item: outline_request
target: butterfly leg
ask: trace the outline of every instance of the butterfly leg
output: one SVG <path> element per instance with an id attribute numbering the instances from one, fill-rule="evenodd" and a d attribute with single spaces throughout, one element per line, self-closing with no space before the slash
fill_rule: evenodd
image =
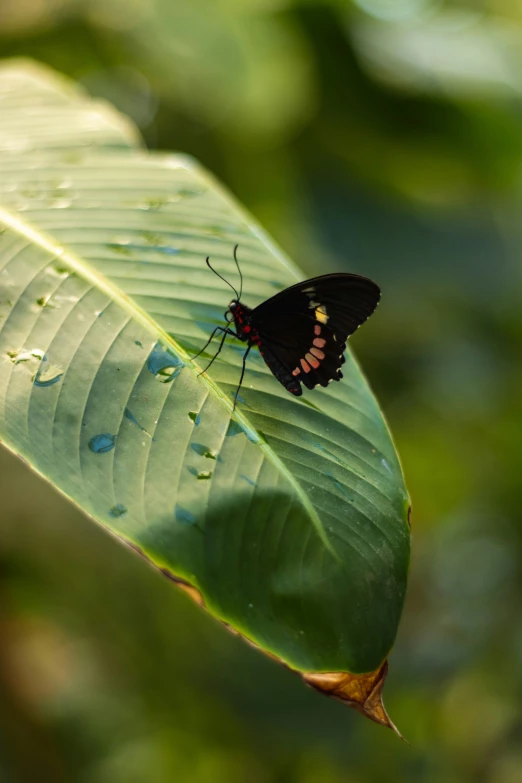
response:
<path id="1" fill-rule="evenodd" d="M 249 344 L 243 356 L 242 369 L 239 383 L 234 397 L 234 401 L 233 410 L 235 410 L 237 399 L 243 380 L 245 372 L 246 365 L 246 361 L 248 354 L 253 345 Z"/>
<path id="2" fill-rule="evenodd" d="M 218 330 L 222 332 L 222 337 L 217 351 L 211 360 L 208 364 L 198 375 L 198 376 L 208 371 L 208 370 L 220 353 L 223 347 L 227 335 L 237 337 L 236 333 L 229 329 L 221 327 L 217 327 L 212 334 L 211 339 Z M 208 345 L 210 340 L 205 344 Z"/>
<path id="3" fill-rule="evenodd" d="M 207 347 L 212 341 L 216 333 L 223 330 L 223 327 L 219 326 L 217 326 L 212 332 L 209 338 L 205 344 L 200 350 L 199 352 L 192 357 L 190 358 L 193 360 L 202 354 Z"/>

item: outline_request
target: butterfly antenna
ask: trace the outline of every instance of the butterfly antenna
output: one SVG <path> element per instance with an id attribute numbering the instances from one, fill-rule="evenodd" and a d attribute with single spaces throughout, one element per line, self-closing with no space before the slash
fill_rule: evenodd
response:
<path id="1" fill-rule="evenodd" d="M 236 298 L 239 302 L 240 296 L 234 286 L 228 282 L 225 278 L 214 269 L 210 263 L 209 258 L 208 256 L 206 259 L 206 263 L 207 265 L 211 270 L 215 274 L 227 284 L 234 292 L 236 296 Z"/>
<path id="2" fill-rule="evenodd" d="M 238 262 L 237 255 L 238 246 L 237 244 L 234 248 L 233 254 L 234 258 L 240 277 L 240 290 L 238 300 L 242 299 L 241 298 L 243 285 L 243 278 L 241 270 Z"/>

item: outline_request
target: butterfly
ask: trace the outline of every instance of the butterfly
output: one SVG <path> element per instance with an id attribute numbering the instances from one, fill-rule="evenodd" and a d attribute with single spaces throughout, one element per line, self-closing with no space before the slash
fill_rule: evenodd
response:
<path id="1" fill-rule="evenodd" d="M 208 256 L 206 260 L 207 267 L 233 289 L 236 297 L 229 305 L 224 315 L 227 326 L 217 326 L 202 349 L 193 358 L 197 358 L 213 340 L 216 334 L 221 333 L 220 345 L 209 364 L 202 372 L 206 372 L 221 352 L 226 336 L 232 336 L 246 343 L 239 383 L 234 399 L 235 407 L 244 376 L 247 356 L 253 347 L 257 347 L 266 364 L 278 381 L 293 395 L 302 396 L 302 384 L 310 390 L 319 385 L 325 387 L 332 381 L 339 381 L 343 376 L 341 368 L 345 361 L 344 353 L 347 339 L 374 311 L 380 299 L 380 289 L 371 279 L 354 274 L 344 273 L 328 274 L 306 280 L 283 290 L 252 309 L 241 302 L 243 279 L 237 256 L 238 244 L 232 253 L 240 276 L 240 292 L 212 267 Z"/>

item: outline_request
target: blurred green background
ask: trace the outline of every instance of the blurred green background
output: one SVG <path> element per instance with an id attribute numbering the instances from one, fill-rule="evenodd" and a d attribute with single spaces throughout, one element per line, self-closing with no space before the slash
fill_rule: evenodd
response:
<path id="1" fill-rule="evenodd" d="M 522 266 L 522 0 L 314 0 L 0 0 L 0 57 L 32 56 L 75 78 L 92 94 L 108 99 L 137 122 L 149 147 L 190 152 L 216 174 L 251 210 L 308 275 L 341 269 L 372 275 L 383 286 L 383 305 L 353 343 L 392 427 L 413 499 L 413 560 L 408 599 L 385 691 L 386 706 L 412 746 L 340 705 L 306 689 L 296 677 L 228 633 L 132 553 L 113 541 L 7 453 L 0 453 L 0 782 L 157 783 L 519 783 L 522 779 L 522 485 Z"/>

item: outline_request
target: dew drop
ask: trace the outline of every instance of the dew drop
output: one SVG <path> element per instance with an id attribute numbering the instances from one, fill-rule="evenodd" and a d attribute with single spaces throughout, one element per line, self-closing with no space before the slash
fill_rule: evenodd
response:
<path id="1" fill-rule="evenodd" d="M 22 349 L 18 351 L 8 351 L 7 354 L 11 360 L 15 365 L 24 362 L 30 361 L 34 359 L 41 361 L 45 358 L 45 352 L 40 349 Z"/>
<path id="2" fill-rule="evenodd" d="M 196 426 L 199 425 L 200 421 L 200 415 L 198 412 L 192 411 L 188 413 L 189 418 L 193 421 Z"/>
<path id="3" fill-rule="evenodd" d="M 240 424 L 235 420 L 230 420 L 228 428 L 226 434 L 227 437 L 233 437 L 245 431 Z"/>
<path id="4" fill-rule="evenodd" d="M 176 504 L 175 511 L 175 518 L 180 522 L 188 524 L 193 524 L 195 521 L 195 516 L 191 512 L 184 508 Z"/>
<path id="5" fill-rule="evenodd" d="M 127 406 L 124 410 L 124 415 L 127 419 L 138 427 L 141 431 L 146 432 L 145 428 L 144 428 L 134 416 Z"/>
<path id="6" fill-rule="evenodd" d="M 179 373 L 184 365 L 181 359 L 166 349 L 158 342 L 147 359 L 147 368 L 150 373 L 154 375 L 156 379 L 163 383 L 167 383 L 173 380 Z"/>
<path id="7" fill-rule="evenodd" d="M 41 363 L 40 368 L 36 374 L 33 382 L 34 386 L 41 387 L 48 387 L 55 384 L 60 381 L 64 373 L 63 369 L 53 364 L 47 364 L 46 358 L 44 357 Z"/>
<path id="8" fill-rule="evenodd" d="M 109 514 L 112 518 L 117 518 L 122 516 L 126 514 L 128 509 L 122 504 L 118 503 L 110 509 Z"/>
<path id="9" fill-rule="evenodd" d="M 191 446 L 192 450 L 196 452 L 200 456 L 210 459 L 217 460 L 217 452 L 200 443 L 192 443 Z"/>
<path id="10" fill-rule="evenodd" d="M 156 197 L 145 199 L 137 205 L 137 208 L 142 210 L 149 211 L 158 211 L 169 202 L 169 198 L 165 196 L 160 196 Z"/>
<path id="11" fill-rule="evenodd" d="M 55 266 L 48 270 L 50 271 L 53 270 L 53 272 L 60 276 L 69 276 L 75 274 L 68 267 L 60 266 Z"/>
<path id="12" fill-rule="evenodd" d="M 130 247 L 130 239 L 116 239 L 111 242 L 107 244 L 107 248 L 119 254 L 123 255 L 128 256 L 132 255 L 132 251 Z"/>
<path id="13" fill-rule="evenodd" d="M 52 306 L 54 305 L 50 304 L 51 295 L 49 294 L 44 296 L 43 296 L 36 300 L 36 304 L 42 308 L 47 306 L 50 307 L 54 307 Z"/>
<path id="14" fill-rule="evenodd" d="M 91 451 L 97 454 L 107 453 L 115 447 L 116 440 L 116 436 L 108 433 L 102 433 L 91 438 L 88 443 L 88 446 Z"/>

